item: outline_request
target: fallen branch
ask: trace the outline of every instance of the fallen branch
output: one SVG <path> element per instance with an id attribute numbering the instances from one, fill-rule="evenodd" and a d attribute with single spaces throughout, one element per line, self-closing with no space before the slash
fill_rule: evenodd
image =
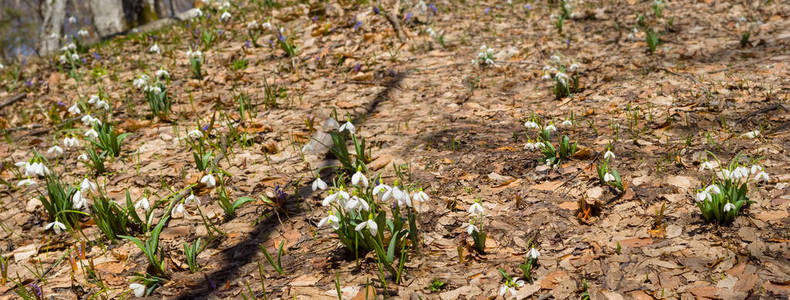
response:
<path id="1" fill-rule="evenodd" d="M 10 98 L 2 103 L 0 103 L 0 109 L 1 109 L 14 103 L 26 97 L 26 93 L 20 93 Z"/>
<path id="2" fill-rule="evenodd" d="M 377 4 L 379 8 L 381 14 L 386 18 L 393 28 L 400 42 L 404 42 L 407 38 L 401 27 L 399 22 L 396 17 L 400 5 L 400 1 L 398 0 L 393 7 L 392 12 L 388 12 L 382 9 L 381 8 L 381 3 L 379 0 Z"/>

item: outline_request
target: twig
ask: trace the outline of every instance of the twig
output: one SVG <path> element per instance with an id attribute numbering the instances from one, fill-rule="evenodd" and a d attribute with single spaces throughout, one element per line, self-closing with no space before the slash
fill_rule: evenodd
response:
<path id="1" fill-rule="evenodd" d="M 381 1 L 378 1 L 377 5 L 379 6 L 380 12 L 388 21 L 391 25 L 397 36 L 400 42 L 404 42 L 407 38 L 402 29 L 399 22 L 396 17 L 400 5 L 400 1 L 398 0 L 393 7 L 392 12 L 388 12 L 382 9 L 381 8 Z"/>
<path id="2" fill-rule="evenodd" d="M 2 103 L 0 103 L 0 109 L 5 108 L 3 107 L 8 106 L 26 97 L 26 93 L 21 93 L 14 96 L 13 96 L 4 102 Z"/>

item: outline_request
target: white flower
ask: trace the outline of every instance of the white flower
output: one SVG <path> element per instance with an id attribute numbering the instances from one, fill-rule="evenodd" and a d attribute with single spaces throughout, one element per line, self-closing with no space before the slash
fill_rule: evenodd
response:
<path id="1" fill-rule="evenodd" d="M 392 197 L 396 199 L 398 203 L 399 207 L 405 205 L 409 207 L 412 207 L 412 203 L 408 193 L 404 191 L 403 191 L 396 186 L 394 186 L 391 193 Z"/>
<path id="2" fill-rule="evenodd" d="M 713 164 L 707 160 L 700 165 L 700 167 L 699 171 L 702 171 L 708 169 L 713 169 Z"/>
<path id="3" fill-rule="evenodd" d="M 357 171 L 356 173 L 352 175 L 352 184 L 355 185 L 360 186 L 360 181 L 364 187 L 368 187 L 368 180 L 363 173 L 360 172 L 362 171 Z"/>
<path id="4" fill-rule="evenodd" d="M 3 70 L 5 67 L 1 62 L 0 65 L 0 70 Z"/>
<path id="5" fill-rule="evenodd" d="M 92 128 L 85 132 L 84 136 L 90 138 L 94 138 L 94 139 L 98 137 L 98 133 Z"/>
<path id="6" fill-rule="evenodd" d="M 527 256 L 530 258 L 534 260 L 538 258 L 540 255 L 539 251 L 537 249 L 533 248 L 532 248 L 528 251 Z"/>
<path id="7" fill-rule="evenodd" d="M 82 192 L 78 189 L 73 196 L 72 199 L 73 205 L 73 209 L 81 209 L 87 205 L 87 200 L 86 198 L 82 196 Z"/>
<path id="8" fill-rule="evenodd" d="M 151 53 L 161 54 L 161 50 L 157 43 L 156 43 L 150 47 L 148 51 Z"/>
<path id="9" fill-rule="evenodd" d="M 74 137 L 66 137 L 63 142 L 66 147 L 70 148 L 79 147 L 80 145 L 80 143 L 78 139 Z"/>
<path id="10" fill-rule="evenodd" d="M 86 126 L 94 126 L 92 125 L 97 124 L 101 125 L 101 121 L 95 118 L 88 114 L 86 114 L 81 118 L 81 122 Z"/>
<path id="11" fill-rule="evenodd" d="M 707 200 L 711 200 L 711 196 L 707 191 L 703 190 L 696 194 L 695 200 L 698 202 L 702 202 Z"/>
<path id="12" fill-rule="evenodd" d="M 203 137 L 203 135 L 201 131 L 197 129 L 196 129 L 188 132 L 187 136 L 194 139 L 198 139 Z"/>
<path id="13" fill-rule="evenodd" d="M 749 176 L 749 169 L 741 166 L 742 167 L 737 167 L 732 173 L 732 175 L 733 179 L 738 180 L 742 178 L 745 178 Z"/>
<path id="14" fill-rule="evenodd" d="M 342 131 L 347 130 L 350 132 L 348 133 L 354 134 L 355 132 L 355 126 L 349 121 L 348 121 L 339 127 L 339 132 L 344 132 Z"/>
<path id="15" fill-rule="evenodd" d="M 232 17 L 230 13 L 226 11 L 225 12 L 221 14 L 220 19 L 221 22 L 226 22 Z"/>
<path id="16" fill-rule="evenodd" d="M 213 175 L 211 174 L 206 174 L 208 175 L 204 175 L 201 179 L 200 182 L 204 184 L 209 188 L 211 188 L 215 186 L 216 185 L 216 181 Z"/>
<path id="17" fill-rule="evenodd" d="M 331 117 L 325 121 L 322 126 L 324 131 L 330 131 L 336 129 L 337 129 L 341 126 L 340 125 L 334 118 Z"/>
<path id="18" fill-rule="evenodd" d="M 545 74 L 541 77 L 543 80 L 551 80 L 551 75 L 547 73 L 543 73 Z"/>
<path id="19" fill-rule="evenodd" d="M 378 184 L 380 185 L 375 186 L 373 190 L 373 194 L 376 195 L 380 196 L 382 201 L 386 201 L 386 199 L 383 199 L 383 197 L 382 193 L 385 194 L 390 191 L 391 191 L 391 187 L 383 183 Z"/>
<path id="20" fill-rule="evenodd" d="M 480 204 L 479 202 L 476 202 L 470 206 L 468 210 L 469 213 L 475 215 L 473 214 L 477 214 L 481 215 L 484 213 L 484 209 L 483 208 Z"/>
<path id="21" fill-rule="evenodd" d="M 516 298 L 516 289 L 512 287 L 510 287 L 506 284 L 505 284 L 500 288 L 499 295 L 499 296 L 504 297 L 502 298 L 509 299 Z"/>
<path id="22" fill-rule="evenodd" d="M 608 160 L 613 159 L 616 157 L 614 153 L 610 150 L 607 150 L 604 154 L 604 159 Z"/>
<path id="23" fill-rule="evenodd" d="M 575 63 L 574 63 L 570 65 L 568 70 L 571 72 L 575 72 L 575 71 L 578 67 L 579 66 Z"/>
<path id="24" fill-rule="evenodd" d="M 93 104 L 100 100 L 99 96 L 97 95 L 93 95 L 89 98 L 88 102 L 89 104 Z"/>
<path id="25" fill-rule="evenodd" d="M 76 158 L 80 161 L 88 161 L 88 158 L 86 154 L 84 153 L 81 154 Z"/>
<path id="26" fill-rule="evenodd" d="M 80 184 L 80 189 L 83 190 L 87 190 L 91 191 L 96 192 L 97 188 L 97 185 L 89 180 L 88 178 L 84 178 L 82 182 Z"/>
<path id="27" fill-rule="evenodd" d="M 615 178 L 611 173 L 607 172 L 604 176 L 604 182 L 608 182 L 616 180 L 615 179 Z"/>
<path id="28" fill-rule="evenodd" d="M 54 153 L 58 156 L 62 155 L 64 151 L 63 150 L 62 148 L 56 145 L 54 145 L 48 149 L 47 153 L 51 154 Z"/>
<path id="29" fill-rule="evenodd" d="M 758 165 L 752 165 L 750 169 L 750 173 L 752 174 L 756 174 L 762 171 L 763 171 L 763 167 Z"/>
<path id="30" fill-rule="evenodd" d="M 770 180 L 769 179 L 769 177 L 767 173 L 763 171 L 761 171 L 756 175 L 754 180 L 757 182 L 766 181 Z"/>
<path id="31" fill-rule="evenodd" d="M 532 151 L 536 150 L 535 144 L 531 142 L 527 142 L 524 147 L 525 150 Z"/>
<path id="32" fill-rule="evenodd" d="M 78 55 L 80 54 L 75 53 L 71 54 L 71 59 L 74 61 L 79 60 L 80 56 Z"/>
<path id="33" fill-rule="evenodd" d="M 368 203 L 364 200 L 355 196 L 353 196 L 350 200 L 346 202 L 345 207 L 346 210 L 349 211 L 353 210 L 358 212 L 361 210 L 369 211 L 370 209 Z"/>
<path id="34" fill-rule="evenodd" d="M 58 58 L 58 59 L 61 64 L 65 64 L 67 63 L 67 59 L 65 55 L 60 55 Z"/>
<path id="35" fill-rule="evenodd" d="M 219 5 L 218 8 L 220 10 L 226 10 L 230 8 L 230 3 L 227 1 L 225 1 Z"/>
<path id="36" fill-rule="evenodd" d="M 322 206 L 327 206 L 337 201 L 338 197 L 339 197 L 339 193 L 335 192 L 336 193 L 333 193 L 324 198 L 322 202 Z"/>
<path id="37" fill-rule="evenodd" d="M 38 183 L 34 180 L 30 178 L 29 178 L 22 180 L 17 183 L 17 187 L 29 185 L 36 186 L 37 184 Z"/>
<path id="38" fill-rule="evenodd" d="M 559 64 L 561 60 L 559 56 L 557 55 L 552 55 L 550 58 L 551 61 L 556 64 Z"/>
<path id="39" fill-rule="evenodd" d="M 273 25 L 269 22 L 266 22 L 262 24 L 261 27 L 266 29 L 269 30 L 273 29 Z"/>
<path id="40" fill-rule="evenodd" d="M 469 223 L 466 229 L 467 234 L 472 235 L 474 231 L 475 232 L 479 232 L 479 230 L 474 224 L 470 223 Z"/>
<path id="41" fill-rule="evenodd" d="M 572 126 L 573 124 L 574 123 L 570 120 L 564 120 L 561 124 L 561 126 L 568 127 Z"/>
<path id="42" fill-rule="evenodd" d="M 186 52 L 187 59 L 188 58 L 192 59 L 190 58 L 201 59 L 202 57 L 202 52 L 198 50 L 192 51 L 191 49 Z"/>
<path id="43" fill-rule="evenodd" d="M 72 16 L 71 15 L 68 19 L 68 22 L 72 24 L 75 24 L 77 21 L 76 17 Z"/>
<path id="44" fill-rule="evenodd" d="M 177 214 L 183 214 L 184 218 L 189 218 L 189 216 L 183 204 L 180 203 L 176 205 L 171 212 L 171 216 L 175 218 Z"/>
<path id="45" fill-rule="evenodd" d="M 321 190 L 325 190 L 327 188 L 327 184 L 319 177 L 312 183 L 312 190 L 315 191 L 319 189 Z"/>
<path id="46" fill-rule="evenodd" d="M 567 86 L 569 78 L 567 74 L 563 72 L 558 72 L 555 76 L 555 77 L 563 86 Z"/>
<path id="47" fill-rule="evenodd" d="M 163 69 L 160 69 L 155 72 L 155 75 L 160 78 L 165 78 L 170 77 L 169 72 Z"/>
<path id="48" fill-rule="evenodd" d="M 428 200 L 430 200 L 429 199 L 428 195 L 421 190 L 412 195 L 413 199 L 420 202 L 424 202 Z"/>
<path id="49" fill-rule="evenodd" d="M 539 129 L 539 125 L 536 122 L 532 121 L 526 121 L 524 124 L 524 126 L 528 129 Z"/>
<path id="50" fill-rule="evenodd" d="M 377 223 L 370 219 L 366 221 L 359 224 L 355 227 L 355 230 L 359 232 L 364 229 L 367 228 L 369 231 L 371 235 L 375 236 L 377 235 L 378 227 Z"/>
<path id="51" fill-rule="evenodd" d="M 76 115 L 81 114 L 81 111 L 77 103 L 74 103 L 68 110 L 69 113 Z"/>
<path id="52" fill-rule="evenodd" d="M 706 187 L 705 192 L 711 194 L 720 194 L 721 192 L 720 187 L 719 189 L 718 185 L 712 184 L 714 185 L 708 185 L 710 186 Z"/>
<path id="53" fill-rule="evenodd" d="M 553 124 L 549 124 L 548 126 L 544 127 L 544 131 L 545 130 L 549 132 L 553 131 L 557 131 L 556 125 L 555 127 Z"/>
<path id="54" fill-rule="evenodd" d="M 201 9 L 200 8 L 196 8 L 195 11 L 195 15 L 198 17 L 202 17 L 203 15 L 203 13 Z"/>
<path id="55" fill-rule="evenodd" d="M 258 29 L 260 26 L 256 20 L 252 20 L 247 24 L 247 28 L 250 29 Z"/>
<path id="56" fill-rule="evenodd" d="M 76 46 L 74 43 L 69 43 L 66 47 L 68 48 L 66 49 L 72 50 L 76 50 L 77 47 Z"/>
<path id="57" fill-rule="evenodd" d="M 751 139 L 752 139 L 760 135 L 760 130 L 754 130 L 745 133 L 741 135 L 741 137 L 745 137 Z"/>
<path id="58" fill-rule="evenodd" d="M 190 195 L 184 200 L 184 204 L 188 204 L 187 205 L 193 202 L 194 202 L 199 205 L 201 204 L 201 202 L 199 198 L 195 196 L 193 195 L 195 194 L 190 193 Z"/>
<path id="59" fill-rule="evenodd" d="M 56 234 L 60 234 L 62 230 L 65 230 L 66 228 L 64 224 L 56 220 L 56 221 L 50 223 L 45 226 L 45 230 L 53 229 Z"/>
<path id="60" fill-rule="evenodd" d="M 721 171 L 722 175 L 722 176 L 725 180 L 733 178 L 732 177 L 732 172 L 728 170 L 725 169 Z"/>
<path id="61" fill-rule="evenodd" d="M 141 74 L 138 78 L 133 81 L 133 86 L 138 89 L 144 88 L 146 86 L 149 79 L 149 78 L 147 75 L 143 74 Z"/>
<path id="62" fill-rule="evenodd" d="M 135 203 L 135 209 L 143 208 L 143 210 L 148 211 L 150 208 L 149 202 L 147 198 L 145 197 L 143 197 Z"/>
<path id="63" fill-rule="evenodd" d="M 322 218 L 319 222 L 317 226 L 320 228 L 328 224 L 335 230 L 338 230 L 340 227 L 339 221 L 340 221 L 338 217 L 333 214 L 335 213 L 329 213 L 331 214 L 326 217 Z"/>
<path id="64" fill-rule="evenodd" d="M 109 110 L 110 108 L 107 102 L 106 102 L 102 100 L 98 100 L 95 104 L 96 109 L 97 108 L 101 108 L 105 110 Z"/>
<path id="65" fill-rule="evenodd" d="M 724 205 L 723 210 L 725 213 L 730 211 L 736 208 L 734 204 L 730 203 L 728 203 Z"/>
<path id="66" fill-rule="evenodd" d="M 142 284 L 136 283 L 132 283 L 128 286 L 132 290 L 135 297 L 143 297 L 145 294 L 146 290 L 146 286 Z"/>

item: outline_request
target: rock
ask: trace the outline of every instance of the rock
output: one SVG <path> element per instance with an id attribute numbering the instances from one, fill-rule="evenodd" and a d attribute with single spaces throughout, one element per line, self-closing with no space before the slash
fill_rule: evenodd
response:
<path id="1" fill-rule="evenodd" d="M 42 206 L 41 200 L 37 198 L 33 198 L 29 200 L 26 206 L 25 211 L 30 212 L 34 212 L 37 208 Z"/>
<path id="2" fill-rule="evenodd" d="M 601 187 L 597 186 L 587 190 L 586 193 L 587 197 L 591 200 L 599 200 L 603 194 L 603 190 Z"/>

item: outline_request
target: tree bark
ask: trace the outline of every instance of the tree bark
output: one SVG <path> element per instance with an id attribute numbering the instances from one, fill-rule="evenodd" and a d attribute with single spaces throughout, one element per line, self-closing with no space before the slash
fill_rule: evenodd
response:
<path id="1" fill-rule="evenodd" d="M 46 55 L 54 52 L 58 50 L 60 46 L 60 39 L 62 32 L 62 28 L 65 18 L 65 14 L 66 0 L 45 0 L 41 2 L 43 16 L 42 29 L 40 35 L 41 45 L 39 51 L 41 55 Z"/>

